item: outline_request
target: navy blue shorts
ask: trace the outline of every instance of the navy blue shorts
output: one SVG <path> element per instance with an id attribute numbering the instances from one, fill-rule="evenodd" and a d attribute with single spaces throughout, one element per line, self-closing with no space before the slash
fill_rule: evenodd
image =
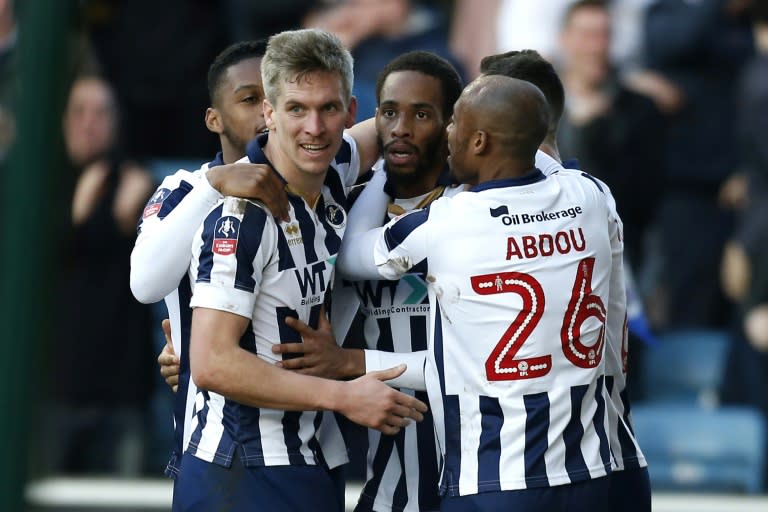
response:
<path id="1" fill-rule="evenodd" d="M 280 512 L 341 512 L 336 485 L 325 468 L 318 466 L 293 466 L 245 467 L 236 455 L 230 468 L 203 461 L 186 453 L 182 458 L 180 471 L 175 482 L 172 512 L 248 511 L 257 510 Z"/>
<path id="2" fill-rule="evenodd" d="M 619 509 L 612 509 L 607 499 L 610 492 L 610 480 L 606 477 L 559 486 L 518 490 L 490 492 L 472 495 L 451 497 L 445 496 L 441 502 L 441 512 L 483 512 L 487 511 L 534 512 L 612 512 Z"/>
<path id="3" fill-rule="evenodd" d="M 625 512 L 651 512 L 651 491 L 648 468 L 636 468 L 619 471 L 614 471 L 609 477 L 611 483 L 610 498 L 610 503 L 613 510 Z"/>

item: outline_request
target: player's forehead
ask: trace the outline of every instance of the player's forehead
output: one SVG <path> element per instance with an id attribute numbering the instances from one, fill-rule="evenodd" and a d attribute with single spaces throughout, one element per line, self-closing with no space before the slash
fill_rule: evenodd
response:
<path id="1" fill-rule="evenodd" d="M 225 75 L 224 83 L 227 88 L 232 90 L 245 85 L 252 85 L 262 87 L 261 66 L 262 57 L 251 57 L 233 64 L 227 68 Z"/>
<path id="2" fill-rule="evenodd" d="M 441 81 L 437 77 L 415 70 L 398 70 L 388 74 L 382 85 L 379 99 L 381 105 L 391 104 L 406 105 L 428 105 L 437 109 L 441 108 L 443 101 L 443 89 Z"/>
<path id="3" fill-rule="evenodd" d="M 305 105 L 324 105 L 330 103 L 340 103 L 345 105 L 349 102 L 345 92 L 343 79 L 339 73 L 324 71 L 312 71 L 305 73 L 294 73 L 289 75 L 281 81 L 278 93 L 278 104 L 298 103 Z"/>

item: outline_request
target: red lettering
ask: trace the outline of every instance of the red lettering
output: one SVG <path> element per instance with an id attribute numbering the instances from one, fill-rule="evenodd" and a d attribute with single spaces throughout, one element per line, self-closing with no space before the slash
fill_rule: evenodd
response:
<path id="1" fill-rule="evenodd" d="M 559 253 L 564 254 L 568 253 L 571 249 L 571 245 L 568 236 L 565 232 L 557 232 L 555 236 L 555 243 Z"/>
<path id="2" fill-rule="evenodd" d="M 518 245 L 514 237 L 509 237 L 508 240 L 507 255 L 506 259 L 510 261 L 513 257 L 517 257 L 519 259 L 524 259 Z"/>
<path id="3" fill-rule="evenodd" d="M 533 258 L 537 256 L 538 252 L 536 246 L 536 240 L 534 236 L 527 235 L 522 237 L 523 247 L 525 254 L 526 258 Z"/>
<path id="4" fill-rule="evenodd" d="M 554 251 L 554 241 L 552 236 L 548 234 L 540 234 L 539 237 L 539 251 L 542 256 L 551 256 Z"/>
<path id="5" fill-rule="evenodd" d="M 575 250 L 580 252 L 584 251 L 585 247 L 585 240 L 582 228 L 578 228 L 578 233 L 580 236 L 580 240 L 581 244 L 579 245 L 578 241 L 575 236 L 574 230 L 569 230 L 570 238 L 572 243 Z"/>

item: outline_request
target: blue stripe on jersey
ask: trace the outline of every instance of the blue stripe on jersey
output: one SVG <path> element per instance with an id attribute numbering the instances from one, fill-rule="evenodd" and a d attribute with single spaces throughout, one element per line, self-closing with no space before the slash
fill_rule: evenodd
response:
<path id="1" fill-rule="evenodd" d="M 296 265 L 289 248 L 286 236 L 284 229 L 280 228 L 278 231 L 277 243 L 278 255 L 278 270 L 282 271 L 296 267 Z"/>
<path id="2" fill-rule="evenodd" d="M 328 465 L 322 451 L 322 448 L 316 436 L 313 436 L 308 442 L 308 446 L 315 456 L 316 463 L 324 468 L 328 469 Z M 314 431 L 317 432 L 322 422 L 323 415 L 323 411 L 318 411 L 313 422 Z M 333 414 L 332 412 L 328 412 L 328 414 Z M 342 438 L 343 436 L 343 430 L 342 432 Z"/>
<path id="3" fill-rule="evenodd" d="M 440 385 L 444 411 L 445 455 L 442 480 L 440 486 L 440 494 L 453 494 L 458 490 L 461 460 L 461 428 L 459 399 L 457 395 L 446 395 L 444 361 L 444 353 L 440 305 L 438 301 L 431 307 L 435 308 L 434 336 L 433 351 Z"/>
<path id="4" fill-rule="evenodd" d="M 408 496 L 405 470 L 405 430 L 401 430 L 395 438 L 395 446 L 397 450 L 400 467 L 400 473 L 399 478 L 394 490 L 392 499 L 393 509 L 396 510 L 401 510 L 408 504 Z"/>
<path id="5" fill-rule="evenodd" d="M 390 352 L 394 352 L 394 345 L 392 335 L 390 319 L 386 318 L 378 318 L 376 320 L 379 330 L 379 334 L 376 346 L 377 350 Z"/>
<path id="6" fill-rule="evenodd" d="M 392 226 L 385 229 L 384 238 L 388 249 L 392 250 L 405 240 L 410 233 L 427 221 L 429 214 L 429 207 L 422 210 L 418 210 L 408 213 L 400 219 Z"/>
<path id="7" fill-rule="evenodd" d="M 425 280 L 428 272 L 428 261 L 426 258 L 412 266 L 409 270 L 409 273 L 417 274 L 421 276 Z"/>
<path id="8" fill-rule="evenodd" d="M 366 482 L 361 496 L 368 498 L 364 500 L 372 505 L 379 491 L 381 485 L 381 481 L 383 476 L 392 452 L 394 448 L 394 440 L 396 436 L 402 435 L 402 431 L 394 436 L 386 435 L 380 435 L 378 444 L 371 466 L 373 477 Z"/>
<path id="9" fill-rule="evenodd" d="M 222 216 L 223 208 L 223 203 L 209 213 L 208 217 L 205 219 L 202 233 L 201 234 L 201 239 L 204 245 L 201 250 L 198 262 L 197 282 L 210 282 L 210 275 L 213 264 L 213 254 L 212 247 L 214 236 L 215 225 L 217 220 Z"/>
<path id="10" fill-rule="evenodd" d="M 504 415 L 497 397 L 479 396 L 479 407 L 481 415 L 481 431 L 478 450 L 478 491 L 501 491 L 499 466 L 501 457 L 501 431 L 504 421 Z"/>
<path id="11" fill-rule="evenodd" d="M 156 216 L 160 219 L 164 219 L 184 198 L 193 188 L 191 184 L 183 180 L 179 184 L 178 188 L 172 191 L 164 201 Z"/>
<path id="12" fill-rule="evenodd" d="M 188 449 L 191 453 L 195 453 L 200 441 L 202 437 L 202 431 L 206 424 L 206 420 L 208 412 L 209 396 L 209 392 L 199 388 L 198 394 L 202 393 L 203 399 L 203 407 L 194 413 L 198 421 L 197 427 L 196 428 L 191 435 Z"/>
<path id="13" fill-rule="evenodd" d="M 338 164 L 349 164 L 351 161 L 352 152 L 351 145 L 346 140 L 342 139 L 342 143 L 340 148 L 335 157 L 334 161 Z"/>
<path id="14" fill-rule="evenodd" d="M 426 412 L 423 421 L 416 424 L 418 457 L 419 465 L 419 494 L 418 498 L 419 510 L 438 510 L 440 503 L 438 492 L 438 483 L 439 473 L 434 428 L 434 419 L 431 412 Z M 417 391 L 414 397 L 429 404 L 427 392 Z"/>
<path id="15" fill-rule="evenodd" d="M 237 268 L 235 278 L 235 288 L 253 293 L 254 292 L 256 283 L 253 277 L 253 257 L 257 254 L 263 235 L 264 230 L 267 220 L 267 213 L 263 208 L 259 207 L 252 203 L 248 202 L 244 213 L 239 232 L 236 252 L 237 262 Z"/>
<path id="16" fill-rule="evenodd" d="M 625 469 L 633 469 L 641 467 L 637 456 L 637 450 L 632 438 L 635 433 L 631 430 L 630 407 L 626 388 L 620 392 L 620 398 L 624 408 L 623 422 L 621 421 L 618 422 L 618 432 L 619 442 L 621 449 L 621 454 Z"/>
<path id="17" fill-rule="evenodd" d="M 583 475 L 588 473 L 588 469 L 580 446 L 584 436 L 584 430 L 581 420 L 581 415 L 583 400 L 588 389 L 589 385 L 580 385 L 578 386 L 573 386 L 570 391 L 571 399 L 571 415 L 568 423 L 563 432 L 563 439 L 565 446 L 565 467 L 572 482 L 581 480 Z"/>
<path id="18" fill-rule="evenodd" d="M 276 317 L 279 335 L 279 340 L 281 344 L 286 343 L 299 343 L 302 341 L 301 337 L 297 331 L 286 324 L 285 319 L 288 317 L 298 319 L 299 317 L 298 313 L 293 309 L 288 307 L 276 307 Z M 289 353 L 287 354 L 282 354 L 282 360 L 286 360 L 301 357 L 302 354 L 294 353 Z"/>
<path id="19" fill-rule="evenodd" d="M 304 458 L 300 451 L 302 442 L 299 436 L 300 426 L 300 418 L 303 413 L 299 411 L 286 411 L 283 416 L 282 420 L 283 432 L 283 436 L 289 459 L 289 465 L 306 465 Z"/>
<path id="20" fill-rule="evenodd" d="M 525 476 L 527 488 L 540 487 L 548 485 L 547 470 L 544 456 L 548 446 L 548 434 L 550 423 L 550 403 L 547 391 L 523 396 L 526 412 L 524 462 L 525 460 Z"/>
<path id="21" fill-rule="evenodd" d="M 316 234 L 315 224 L 311 216 L 305 206 L 304 200 L 298 196 L 288 195 L 289 201 L 294 210 L 296 219 L 299 225 L 300 232 L 302 237 L 305 242 L 303 245 L 305 253 L 306 261 L 309 267 L 313 263 L 318 261 L 318 257 L 315 250 L 314 243 L 305 243 L 308 241 L 314 241 Z"/>
<path id="22" fill-rule="evenodd" d="M 610 468 L 610 447 L 607 434 L 604 427 L 604 423 L 606 410 L 605 398 L 603 392 L 604 380 L 604 376 L 600 376 L 595 387 L 595 399 L 597 403 L 597 407 L 593 421 L 595 429 L 600 441 L 600 452 L 601 458 L 606 468 Z"/>
<path id="23" fill-rule="evenodd" d="M 188 277 L 185 273 L 177 288 L 180 322 L 180 344 L 178 389 L 173 399 L 173 412 L 175 421 L 174 438 L 174 453 L 166 471 L 167 476 L 172 476 L 178 472 L 184 448 L 183 443 L 186 416 L 187 394 L 191 377 L 189 357 L 189 345 L 191 330 L 191 323 L 192 309 L 188 307 L 191 299 L 191 287 Z"/>
<path id="24" fill-rule="evenodd" d="M 327 186 L 335 202 L 345 208 L 347 204 L 346 189 L 339 173 L 330 169 L 329 170 L 324 181 L 324 185 Z M 350 146 L 345 142 L 347 148 L 351 152 Z M 338 154 L 336 161 L 339 162 Z"/>
<path id="25" fill-rule="evenodd" d="M 594 177 L 589 174 L 585 172 L 582 172 L 581 175 L 586 178 L 593 182 L 595 185 L 600 191 L 604 193 L 603 189 L 599 183 Z"/>
<path id="26" fill-rule="evenodd" d="M 413 351 L 427 350 L 427 317 L 423 315 L 419 316 L 410 316 L 411 349 Z M 424 299 L 428 301 L 428 298 Z"/>

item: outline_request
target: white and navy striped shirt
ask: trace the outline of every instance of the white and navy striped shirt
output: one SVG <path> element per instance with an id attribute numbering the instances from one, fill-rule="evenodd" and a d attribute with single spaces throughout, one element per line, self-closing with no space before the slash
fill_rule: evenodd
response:
<path id="1" fill-rule="evenodd" d="M 355 511 L 360 512 L 374 510 L 378 512 L 397 511 L 411 512 L 439 510 L 438 482 L 439 478 L 438 464 L 439 454 L 435 441 L 432 413 L 427 411 L 422 422 L 409 424 L 396 435 L 382 435 L 378 430 L 368 429 L 367 479 Z M 374 280 L 353 282 L 353 286 L 360 300 L 360 311 L 364 318 L 364 336 L 367 349 L 403 353 L 427 350 L 430 308 L 427 287 L 422 274 L 409 274 L 396 281 Z M 414 198 L 394 200 L 394 204 L 407 211 L 412 210 L 432 193 Z M 428 403 L 427 392 L 400 388 L 400 390 Z M 449 197 L 461 192 L 463 187 L 445 188 L 443 195 Z M 447 186 L 448 178 L 447 173 L 439 181 L 439 186 Z M 391 220 L 396 214 L 389 213 L 385 221 Z"/>
<path id="2" fill-rule="evenodd" d="M 647 463 L 632 429 L 631 411 L 627 390 L 627 359 L 629 350 L 627 332 L 627 298 L 626 291 L 627 285 L 623 263 L 623 228 L 621 220 L 616 210 L 616 205 L 608 187 L 601 180 L 596 180 L 608 197 L 608 202 L 617 225 L 619 236 L 612 248 L 614 252 L 610 301 L 608 305 L 609 320 L 606 326 L 605 383 L 608 400 L 609 434 L 613 465 L 613 469 L 617 471 L 646 467 Z M 545 174 L 562 173 L 581 174 L 579 169 L 564 168 L 562 164 L 539 150 L 536 157 L 536 165 Z"/>
<path id="3" fill-rule="evenodd" d="M 171 324 L 172 340 L 175 354 L 179 357 L 180 363 L 178 391 L 174 397 L 174 444 L 171 457 L 165 471 L 166 475 L 174 477 L 178 474 L 181 455 L 187 446 L 191 434 L 190 427 L 194 401 L 197 389 L 190 377 L 189 352 L 191 313 L 189 306 L 191 295 L 191 286 L 188 275 L 185 271 L 183 277 L 178 282 L 167 285 L 153 281 L 152 286 L 166 288 L 176 287 L 164 298 Z M 205 173 L 212 167 L 223 164 L 222 154 L 218 153 L 212 161 L 201 166 L 198 170 L 191 172 L 182 169 L 164 179 L 148 202 L 138 223 L 138 235 L 137 244 L 152 243 L 149 239 L 155 235 L 155 231 L 166 218 L 196 186 L 201 195 L 198 199 L 206 209 L 206 204 L 214 205 L 219 194 L 206 183 Z M 179 258 L 178 265 L 186 270 L 189 264 L 186 260 Z M 167 246 L 177 242 L 164 239 L 155 242 Z M 134 267 L 131 272 L 142 271 Z M 194 221 L 195 212 L 191 211 L 191 215 Z"/>
<path id="4" fill-rule="evenodd" d="M 252 322 L 239 344 L 271 363 L 277 359 L 270 349 L 275 342 L 301 342 L 300 335 L 284 323 L 286 316 L 296 317 L 313 327 L 317 326 L 321 308 L 332 283 L 336 257 L 346 225 L 345 190 L 358 177 L 359 159 L 354 140 L 345 136 L 342 148 L 329 169 L 317 204 L 311 207 L 300 196 L 289 194 L 290 220 L 277 222 L 265 208 L 251 201 L 228 197 L 213 209 L 199 230 L 192 247 L 191 277 L 193 281 L 192 307 L 203 307 L 225 311 L 249 318 Z M 186 452 L 203 460 L 226 466 L 230 466 L 235 449 L 239 449 L 243 463 L 250 466 L 309 465 L 317 464 L 318 448 L 315 434 L 321 420 L 321 414 L 314 411 L 296 412 L 245 406 L 213 392 L 203 391 L 196 396 L 196 415 L 192 422 L 193 432 Z M 255 163 L 267 163 L 262 147 L 267 136 L 262 136 L 248 147 L 248 159 Z"/>
<path id="5" fill-rule="evenodd" d="M 376 244 L 373 256 L 383 278 L 394 279 L 414 269 L 425 274 L 431 300 L 431 335 L 425 377 L 443 460 L 440 489 L 442 494 L 457 495 L 560 485 L 604 476 L 611 470 L 606 411 L 603 350 L 610 281 L 612 241 L 618 238 L 617 226 L 598 183 L 585 174 L 546 177 L 537 170 L 521 178 L 484 183 L 454 197 L 437 200 L 427 209 L 404 215 L 386 226 Z"/>

